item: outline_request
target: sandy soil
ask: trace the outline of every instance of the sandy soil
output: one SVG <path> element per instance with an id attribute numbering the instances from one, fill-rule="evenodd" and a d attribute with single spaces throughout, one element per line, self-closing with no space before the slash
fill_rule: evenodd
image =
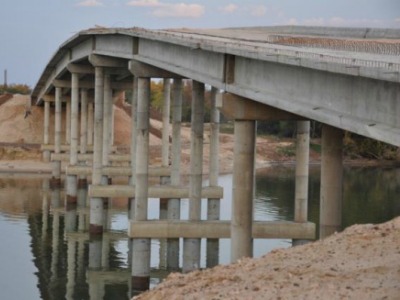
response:
<path id="1" fill-rule="evenodd" d="M 1 105 L 0 114 L 0 171 L 23 171 L 23 165 L 27 165 L 27 171 L 33 171 L 35 163 L 39 172 L 47 172 L 49 167 L 40 163 L 41 157 L 39 146 L 43 140 L 43 107 L 29 106 L 29 97 L 22 95 L 14 95 L 14 97 Z M 256 167 L 266 167 L 272 162 L 289 162 L 293 159 L 289 154 L 293 149 L 293 144 L 291 140 L 281 140 L 271 137 L 258 137 L 257 143 Z M 114 137 L 116 145 L 120 147 L 121 151 L 127 153 L 131 138 L 131 118 L 120 105 L 114 105 L 115 121 Z M 232 172 L 233 162 L 233 136 L 229 134 L 220 134 L 220 173 L 227 173 Z M 187 172 L 190 165 L 190 127 L 182 126 L 181 138 L 182 138 L 181 168 L 183 172 Z M 161 140 L 154 135 L 150 135 L 151 165 L 161 165 Z M 209 164 L 209 127 L 206 123 L 204 137 L 204 173 L 208 174 Z M 152 127 L 161 130 L 162 122 L 152 119 L 151 123 Z M 62 141 L 65 141 L 65 115 L 62 115 Z M 318 160 L 318 154 L 311 152 L 311 160 Z M 50 142 L 54 134 L 54 126 L 50 126 Z M 50 124 L 54 124 L 54 117 L 51 113 Z M 32 144 L 38 147 L 26 147 L 27 144 Z M 27 110 L 31 113 L 26 115 Z"/>
<path id="2" fill-rule="evenodd" d="M 147 299 L 157 300 L 166 299 L 312 299 L 400 299 L 400 217 L 389 222 L 378 225 L 355 225 L 350 227 L 343 232 L 313 243 L 292 248 L 275 250 L 258 259 L 243 259 L 235 264 L 217 267 L 202 271 L 197 271 L 187 274 L 174 273 L 152 290 L 134 298 L 142 300 Z"/>

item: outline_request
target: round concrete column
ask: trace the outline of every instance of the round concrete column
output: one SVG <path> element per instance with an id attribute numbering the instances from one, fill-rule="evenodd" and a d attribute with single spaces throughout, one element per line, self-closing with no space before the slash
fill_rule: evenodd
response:
<path id="1" fill-rule="evenodd" d="M 65 142 L 68 146 L 70 143 L 70 138 L 71 120 L 71 102 L 67 101 L 66 104 L 66 118 L 65 135 Z"/>
<path id="2" fill-rule="evenodd" d="M 211 106 L 210 125 L 211 129 L 210 136 L 210 150 L 209 173 L 209 186 L 218 186 L 219 166 L 219 133 L 220 113 L 216 105 L 216 98 L 218 89 L 213 87 L 211 90 Z M 207 244 L 206 267 L 212 267 L 218 265 L 219 251 L 219 239 L 207 239 Z M 220 220 L 220 199 L 208 199 L 207 214 L 207 220 Z"/>
<path id="3" fill-rule="evenodd" d="M 103 142 L 102 151 L 102 166 L 104 167 L 109 166 L 109 157 L 111 146 L 111 127 L 112 123 L 111 120 L 112 114 L 111 110 L 112 108 L 112 98 L 111 79 L 109 74 L 105 74 L 104 79 L 104 91 L 103 114 L 103 137 L 102 144 Z M 102 175 L 102 185 L 108 185 L 108 175 Z"/>
<path id="4" fill-rule="evenodd" d="M 87 89 L 81 89 L 81 106 L 80 133 L 80 153 L 84 155 L 87 151 L 88 122 L 88 93 Z"/>
<path id="5" fill-rule="evenodd" d="M 164 79 L 163 84 L 163 94 L 162 127 L 162 167 L 169 167 L 169 152 L 170 144 L 169 140 L 170 134 L 170 117 L 171 83 L 170 79 Z M 167 269 L 167 239 L 160 239 L 160 263 L 159 265 L 160 269 Z M 164 198 L 160 198 L 160 210 L 159 219 L 167 219 L 168 215 L 168 199 Z M 162 176 L 160 179 L 160 185 L 169 185 L 171 180 L 170 181 L 170 176 Z"/>
<path id="6" fill-rule="evenodd" d="M 44 144 L 47 145 L 49 144 L 49 134 L 50 114 L 50 102 L 46 101 L 44 103 Z M 45 150 L 44 152 L 43 150 L 43 158 L 44 162 L 50 162 L 50 152 L 49 150 Z"/>
<path id="7" fill-rule="evenodd" d="M 294 221 L 296 222 L 303 223 L 308 221 L 308 191 L 309 169 L 309 154 L 310 132 L 310 121 L 298 121 L 297 124 L 296 152 L 296 164 L 295 187 L 295 214 Z M 308 241 L 302 240 L 293 240 L 293 246 L 300 245 L 305 243 Z"/>
<path id="8" fill-rule="evenodd" d="M 147 220 L 148 189 L 148 174 L 149 152 L 149 117 L 150 95 L 150 78 L 138 78 L 138 95 L 137 118 L 137 134 L 136 168 L 135 203 L 135 221 L 143 221 Z M 150 265 L 150 238 L 144 238 L 142 239 L 133 239 L 132 246 L 132 289 L 138 291 L 149 289 Z"/>
<path id="9" fill-rule="evenodd" d="M 134 76 L 132 84 L 133 84 L 131 104 L 131 139 L 130 152 L 131 176 L 129 179 L 129 184 L 134 187 L 136 183 L 136 150 L 137 128 L 137 113 L 138 91 L 138 78 Z M 134 221 L 135 201 L 135 197 L 129 199 L 129 219 Z"/>
<path id="10" fill-rule="evenodd" d="M 172 143 L 171 150 L 172 154 L 171 161 L 171 185 L 175 186 L 179 186 L 181 181 L 180 179 L 181 149 L 181 131 L 182 109 L 183 84 L 182 79 L 174 79 L 172 90 L 172 113 L 173 111 L 172 120 Z M 168 239 L 167 252 L 167 269 L 171 270 L 175 270 L 179 269 L 179 239 Z M 168 207 L 167 218 L 171 220 L 180 220 L 180 199 L 168 199 Z"/>
<path id="11" fill-rule="evenodd" d="M 202 179 L 203 149 L 204 110 L 204 94 L 205 88 L 204 84 L 193 80 L 192 103 L 191 136 L 190 176 L 189 197 L 189 221 L 197 221 L 201 219 L 201 201 Z M 200 246 L 201 239 L 197 238 L 185 238 L 183 246 L 183 272 L 189 272 L 194 270 L 200 268 Z"/>
<path id="12" fill-rule="evenodd" d="M 253 252 L 252 226 L 253 220 L 254 177 L 255 177 L 254 169 L 256 132 L 256 121 L 243 121 L 235 120 L 234 131 L 234 152 L 233 187 L 232 217 L 231 224 L 231 261 L 232 263 L 243 257 L 253 257 Z"/>
<path id="13" fill-rule="evenodd" d="M 93 99 L 90 99 L 90 101 L 88 101 L 87 114 L 87 144 L 89 145 L 93 145 L 93 136 L 94 118 L 94 106 Z"/>
<path id="14" fill-rule="evenodd" d="M 101 185 L 102 157 L 102 149 L 103 127 L 103 111 L 104 89 L 104 71 L 102 67 L 95 67 L 95 81 L 94 126 L 94 134 L 93 157 L 92 185 Z M 103 207 L 103 198 L 90 198 L 90 226 L 89 230 L 90 234 L 101 234 L 103 231 L 104 220 Z"/>
<path id="15" fill-rule="evenodd" d="M 54 153 L 61 154 L 61 117 L 62 105 L 61 101 L 62 93 L 62 88 L 57 87 L 55 91 L 55 127 L 54 146 L 55 144 Z M 53 188 L 60 188 L 61 184 L 61 161 L 56 161 L 56 160 L 51 163 L 53 164 L 51 186 Z"/>
<path id="16" fill-rule="evenodd" d="M 342 183 L 343 179 L 343 131 L 325 124 L 322 129 L 322 146 L 321 150 L 322 154 L 321 163 L 321 177 L 320 210 L 320 238 L 323 238 L 341 229 L 342 219 L 342 207 L 343 187 Z"/>
<path id="17" fill-rule="evenodd" d="M 88 93 L 87 89 L 81 89 L 81 103 L 80 108 L 81 106 L 80 115 L 80 153 L 84 155 L 87 151 L 87 140 L 88 116 L 87 112 L 88 104 Z M 79 177 L 78 184 L 78 189 L 87 188 L 87 180 L 86 175 L 83 175 Z M 80 162 L 81 166 L 86 164 L 84 162 Z"/>
<path id="18" fill-rule="evenodd" d="M 70 165 L 74 166 L 77 165 L 78 159 L 78 140 L 79 134 L 78 125 L 79 103 L 79 74 L 73 72 L 71 75 L 71 115 L 70 148 Z M 72 203 L 76 203 L 77 199 L 77 175 L 67 175 L 67 202 Z"/>

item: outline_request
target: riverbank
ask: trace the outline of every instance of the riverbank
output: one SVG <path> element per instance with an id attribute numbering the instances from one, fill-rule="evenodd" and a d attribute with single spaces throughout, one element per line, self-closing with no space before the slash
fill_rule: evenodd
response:
<path id="1" fill-rule="evenodd" d="M 247 258 L 241 260 L 237 263 L 194 272 L 188 274 L 172 273 L 162 283 L 151 290 L 134 298 L 135 300 L 188 299 L 398 299 L 400 292 L 400 217 L 389 222 L 378 225 L 354 225 L 339 233 L 322 240 L 302 246 L 292 248 L 275 250 L 260 258 L 254 259 Z"/>

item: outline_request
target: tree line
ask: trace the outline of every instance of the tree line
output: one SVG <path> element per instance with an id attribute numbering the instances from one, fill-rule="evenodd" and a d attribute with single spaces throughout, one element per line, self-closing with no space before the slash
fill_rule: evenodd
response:
<path id="1" fill-rule="evenodd" d="M 27 95 L 31 93 L 31 89 L 28 85 L 24 84 L 10 84 L 4 85 L 6 84 L 0 84 L 0 95 L 3 94 L 20 94 Z"/>

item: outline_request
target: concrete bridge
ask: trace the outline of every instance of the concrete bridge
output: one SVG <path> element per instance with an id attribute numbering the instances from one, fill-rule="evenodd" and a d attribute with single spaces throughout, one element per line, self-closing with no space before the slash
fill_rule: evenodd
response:
<path id="1" fill-rule="evenodd" d="M 87 177 L 91 175 L 90 198 L 90 235 L 100 234 L 104 231 L 103 208 L 104 197 L 125 196 L 131 198 L 130 225 L 129 235 L 133 238 L 133 263 L 132 272 L 133 288 L 148 288 L 150 238 L 168 238 L 168 258 L 171 269 L 179 266 L 179 237 L 184 237 L 183 270 L 189 271 L 199 267 L 200 238 L 208 238 L 208 249 L 218 249 L 216 238 L 231 237 L 232 261 L 252 254 L 252 237 L 266 238 L 285 237 L 294 239 L 296 244 L 315 237 L 315 226 L 307 221 L 307 204 L 309 137 L 309 119 L 323 123 L 322 144 L 320 233 L 325 236 L 340 227 L 342 188 L 342 132 L 346 130 L 400 147 L 400 31 L 392 29 L 299 27 L 258 27 L 260 28 L 147 30 L 138 28 L 120 29 L 96 28 L 82 31 L 64 43 L 50 60 L 32 93 L 32 102 L 45 107 L 43 158 L 53 163 L 53 185 L 57 185 L 60 180 L 62 152 L 68 151 L 69 165 L 67 169 L 67 203 L 76 203 L 78 185 L 84 185 Z M 294 222 L 253 222 L 252 210 L 254 175 L 255 130 L 257 120 L 297 120 L 296 210 Z M 235 121 L 235 131 L 232 220 L 228 222 L 219 221 L 219 201 L 223 192 L 218 186 L 218 150 L 219 110 Z M 132 89 L 132 135 L 131 154 L 124 158 L 112 153 L 112 91 Z M 151 78 L 164 78 L 163 143 L 162 166 L 149 168 L 149 107 Z M 182 95 L 182 79 L 193 79 L 191 156 L 189 186 L 182 186 L 180 179 L 180 134 Z M 204 93 L 206 84 L 211 86 L 212 95 L 210 187 L 202 187 L 203 130 Z M 168 221 L 147 221 L 147 202 L 149 197 L 167 198 L 164 213 Z M 179 221 L 179 198 L 189 197 L 189 221 Z M 49 115 L 52 104 L 55 112 L 55 129 L 54 144 L 49 143 Z M 129 186 L 108 185 L 110 176 L 130 176 Z M 208 221 L 200 221 L 200 198 L 209 198 Z M 67 110 L 66 145 L 61 142 L 61 109 Z M 130 166 L 116 169 L 111 167 L 111 160 L 127 160 Z M 171 156 L 169 152 L 170 100 L 173 108 Z M 149 186 L 149 175 L 160 177 L 161 186 Z"/>

